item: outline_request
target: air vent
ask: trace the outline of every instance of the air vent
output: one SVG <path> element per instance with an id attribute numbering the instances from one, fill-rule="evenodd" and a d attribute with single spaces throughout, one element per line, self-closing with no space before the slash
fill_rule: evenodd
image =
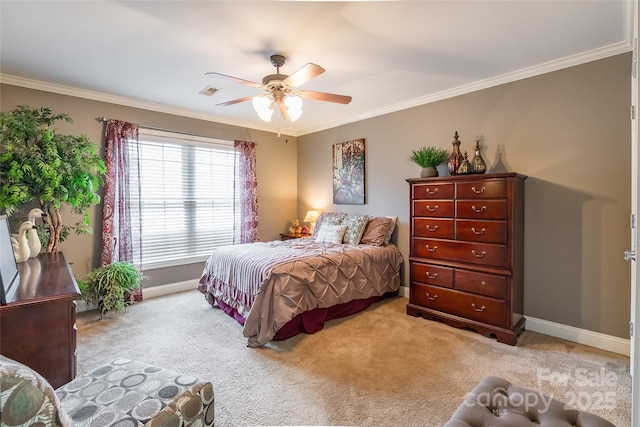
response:
<path id="1" fill-rule="evenodd" d="M 218 89 L 214 87 L 208 86 L 199 92 L 199 93 L 206 96 L 211 96 L 219 90 L 220 89 Z"/>

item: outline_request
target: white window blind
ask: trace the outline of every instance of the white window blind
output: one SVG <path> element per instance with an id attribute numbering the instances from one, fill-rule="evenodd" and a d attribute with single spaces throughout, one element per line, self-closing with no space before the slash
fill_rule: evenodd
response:
<path id="1" fill-rule="evenodd" d="M 143 268 L 150 269 L 190 263 L 205 260 L 215 247 L 233 243 L 234 222 L 239 216 L 234 214 L 236 203 L 234 188 L 234 175 L 236 155 L 232 143 L 220 140 L 171 133 L 140 128 L 139 135 L 139 151 L 132 150 L 132 156 L 139 156 L 140 166 L 140 183 L 142 255 Z"/>

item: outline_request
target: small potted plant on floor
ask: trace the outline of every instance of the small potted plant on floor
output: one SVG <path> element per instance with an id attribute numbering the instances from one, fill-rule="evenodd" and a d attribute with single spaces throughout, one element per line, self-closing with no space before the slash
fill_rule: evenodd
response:
<path id="1" fill-rule="evenodd" d="M 446 163 L 449 157 L 449 153 L 447 149 L 439 147 L 423 147 L 417 150 L 413 150 L 408 159 L 412 161 L 422 168 L 420 175 L 421 178 L 428 177 L 434 177 L 439 175 L 438 170 L 435 168 L 442 163 Z"/>
<path id="2" fill-rule="evenodd" d="M 108 311 L 124 312 L 127 306 L 130 302 L 130 292 L 137 289 L 141 286 L 141 280 L 148 278 L 142 275 L 136 266 L 129 262 L 115 262 L 95 269 L 91 272 L 83 279 L 78 281 L 79 288 L 84 300 L 89 304 L 97 305 L 101 317 Z"/>

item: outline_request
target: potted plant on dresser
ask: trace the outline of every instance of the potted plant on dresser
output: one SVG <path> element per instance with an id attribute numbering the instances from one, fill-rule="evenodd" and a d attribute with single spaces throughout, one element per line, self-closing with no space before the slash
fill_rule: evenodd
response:
<path id="1" fill-rule="evenodd" d="M 440 147 L 423 147 L 417 150 L 413 150 L 408 160 L 412 161 L 422 168 L 420 174 L 420 178 L 440 176 L 436 167 L 441 164 L 446 163 L 449 157 L 449 151 Z"/>

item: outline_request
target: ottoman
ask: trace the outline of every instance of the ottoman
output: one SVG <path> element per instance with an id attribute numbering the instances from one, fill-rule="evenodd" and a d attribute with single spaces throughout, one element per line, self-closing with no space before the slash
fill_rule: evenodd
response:
<path id="1" fill-rule="evenodd" d="M 589 413 L 572 408 L 557 400 L 526 388 L 514 385 L 504 379 L 493 376 L 485 376 L 480 382 L 467 396 L 463 403 L 457 409 L 450 420 L 446 423 L 445 427 L 559 427 L 567 426 L 592 427 L 615 427 L 612 423 L 602 418 Z"/>
<path id="2" fill-rule="evenodd" d="M 149 427 L 214 426 L 214 392 L 211 382 L 134 360 L 123 358 L 116 359 L 89 372 L 54 390 L 46 380 L 36 372 L 25 365 L 0 355 L 0 425 L 5 426 L 27 426 L 31 425 L 113 427 Z"/>

